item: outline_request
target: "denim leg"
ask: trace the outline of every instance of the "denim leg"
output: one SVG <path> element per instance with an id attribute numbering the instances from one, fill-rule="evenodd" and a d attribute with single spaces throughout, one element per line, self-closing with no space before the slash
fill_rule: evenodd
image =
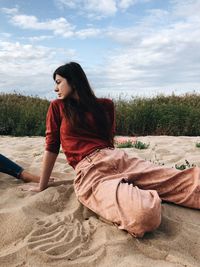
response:
<path id="1" fill-rule="evenodd" d="M 24 169 L 20 166 L 15 163 L 6 157 L 1 154 L 0 155 L 0 172 L 2 172 L 10 175 L 15 177 L 19 179 L 19 177 L 21 173 Z"/>

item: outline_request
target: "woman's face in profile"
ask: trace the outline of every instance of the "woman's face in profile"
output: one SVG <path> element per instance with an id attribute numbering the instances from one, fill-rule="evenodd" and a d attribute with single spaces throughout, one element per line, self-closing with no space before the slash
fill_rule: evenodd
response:
<path id="1" fill-rule="evenodd" d="M 57 94 L 58 99 L 65 99 L 72 91 L 72 89 L 67 80 L 61 76 L 57 74 L 56 75 L 55 80 L 56 86 L 55 84 L 55 88 L 54 90 Z"/>

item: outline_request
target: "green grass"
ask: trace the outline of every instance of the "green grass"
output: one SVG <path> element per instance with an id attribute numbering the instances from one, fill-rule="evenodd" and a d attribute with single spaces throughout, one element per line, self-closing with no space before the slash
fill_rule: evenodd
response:
<path id="1" fill-rule="evenodd" d="M 49 100 L 44 100 L 37 97 L 24 96 L 19 94 L 0 94 L 0 135 L 26 136 L 45 136 L 45 127 L 46 115 L 49 104 Z"/>
<path id="2" fill-rule="evenodd" d="M 200 148 L 200 143 L 198 141 L 196 144 L 197 149 L 198 148 Z"/>
<path id="3" fill-rule="evenodd" d="M 182 170 L 194 167 L 197 165 L 193 164 L 190 164 L 188 160 L 185 160 L 186 163 L 184 164 L 179 165 L 175 164 L 175 168 L 181 170 Z"/>
<path id="4" fill-rule="evenodd" d="M 118 99 L 113 99 L 116 111 L 116 135 L 129 136 L 162 135 L 169 135 L 178 136 L 182 135 L 187 136 L 200 136 L 200 94 L 186 94 L 181 96 L 177 96 L 173 94 L 170 96 L 159 95 L 152 98 L 133 97 L 129 100 L 122 99 L 120 96 Z M 41 99 L 38 97 L 25 96 L 13 93 L 14 94 L 0 94 L 0 135 L 7 135 L 22 136 L 26 135 L 31 136 L 45 136 L 45 124 L 46 114 L 49 104 L 48 100 Z M 127 146 L 132 146 L 128 142 Z M 200 143 L 195 146 L 200 147 Z"/>
<path id="5" fill-rule="evenodd" d="M 119 148 L 131 148 L 131 147 L 139 149 L 147 149 L 149 146 L 149 144 L 146 144 L 140 141 L 132 142 L 131 140 L 127 140 L 129 141 L 126 141 L 122 143 L 117 144 L 116 142 L 116 147 Z"/>
<path id="6" fill-rule="evenodd" d="M 134 143 L 133 145 L 132 140 L 131 142 L 130 140 L 119 144 L 116 144 L 116 147 L 119 148 L 129 148 L 134 147 Z"/>
<path id="7" fill-rule="evenodd" d="M 134 144 L 134 147 L 138 149 L 147 149 L 148 148 L 150 144 L 147 144 L 140 141 L 136 141 Z"/>
<path id="8" fill-rule="evenodd" d="M 133 98 L 133 97 L 129 100 L 124 100 L 120 98 L 118 100 L 114 100 L 116 108 L 116 116 L 117 134 L 120 135 L 142 136 L 149 135 L 169 135 L 178 136 L 182 135 L 189 136 L 200 136 L 200 94 L 187 94 L 180 96 L 176 96 L 172 94 L 171 96 L 167 96 L 159 95 L 155 97 L 151 98 Z"/>

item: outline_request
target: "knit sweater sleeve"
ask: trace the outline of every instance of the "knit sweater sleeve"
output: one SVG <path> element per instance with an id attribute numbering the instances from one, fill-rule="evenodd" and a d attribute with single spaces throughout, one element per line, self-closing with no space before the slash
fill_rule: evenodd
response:
<path id="1" fill-rule="evenodd" d="M 60 145 L 60 131 L 61 119 L 59 107 L 58 103 L 56 101 L 52 101 L 50 104 L 47 114 L 46 119 L 46 127 L 45 150 L 57 154 L 59 153 Z"/>

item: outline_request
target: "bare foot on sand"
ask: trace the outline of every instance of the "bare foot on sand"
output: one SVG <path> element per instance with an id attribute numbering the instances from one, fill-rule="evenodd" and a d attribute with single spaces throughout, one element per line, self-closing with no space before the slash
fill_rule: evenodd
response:
<path id="1" fill-rule="evenodd" d="M 40 180 L 40 176 L 34 175 L 24 170 L 23 170 L 20 175 L 19 178 L 23 180 L 25 182 L 33 182 L 38 183 Z"/>

